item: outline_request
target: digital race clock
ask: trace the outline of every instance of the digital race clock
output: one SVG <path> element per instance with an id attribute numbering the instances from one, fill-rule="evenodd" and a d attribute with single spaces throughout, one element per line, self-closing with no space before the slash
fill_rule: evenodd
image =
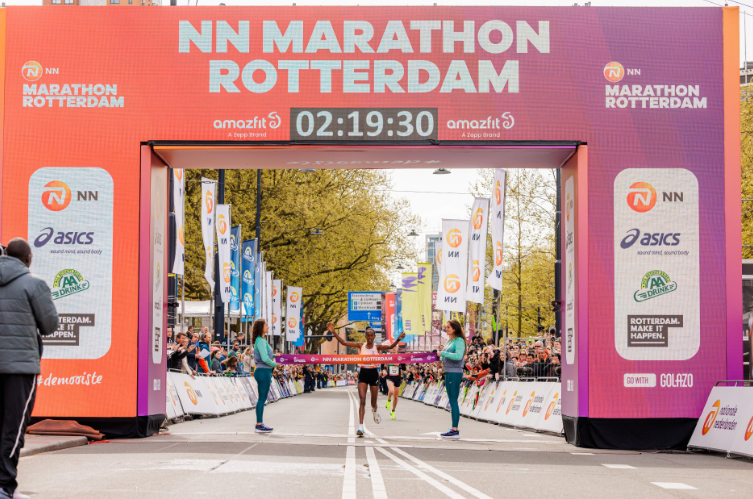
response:
<path id="1" fill-rule="evenodd" d="M 358 140 L 381 140 L 392 141 L 437 139 L 438 120 L 436 108 L 290 108 L 290 138 L 295 141 Z"/>

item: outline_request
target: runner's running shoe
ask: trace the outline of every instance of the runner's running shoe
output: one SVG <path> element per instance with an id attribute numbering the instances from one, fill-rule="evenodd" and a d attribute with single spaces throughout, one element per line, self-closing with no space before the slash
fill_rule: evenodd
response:
<path id="1" fill-rule="evenodd" d="M 376 424 L 380 424 L 381 420 L 381 417 L 376 409 L 373 409 L 373 417 Z"/>
<path id="2" fill-rule="evenodd" d="M 16 490 L 13 495 L 13 499 L 30 499 L 30 496 L 23 494 Z"/>
<path id="3" fill-rule="evenodd" d="M 386 405 L 386 409 L 389 411 L 391 407 L 391 403 L 390 399 L 388 399 Z"/>
<path id="4" fill-rule="evenodd" d="M 358 437 L 362 437 L 364 435 L 364 431 L 360 429 L 358 429 L 356 433 L 356 434 Z"/>
<path id="5" fill-rule="evenodd" d="M 273 430 L 273 428 L 268 427 L 264 424 L 260 425 L 255 426 L 255 432 L 258 433 L 271 433 Z"/>
<path id="6" fill-rule="evenodd" d="M 393 411 L 391 411 L 390 419 L 395 420 L 396 418 L 394 409 Z"/>
<path id="7" fill-rule="evenodd" d="M 440 435 L 443 439 L 446 439 L 459 440 L 459 431 L 450 429 L 447 432 Z"/>

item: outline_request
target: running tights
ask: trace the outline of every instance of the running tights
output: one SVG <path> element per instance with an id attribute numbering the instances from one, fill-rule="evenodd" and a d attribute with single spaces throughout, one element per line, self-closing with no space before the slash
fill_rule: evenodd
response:
<path id="1" fill-rule="evenodd" d="M 460 416 L 458 400 L 462 378 L 462 372 L 457 373 L 454 372 L 450 373 L 445 373 L 445 380 L 449 401 L 451 407 L 452 421 L 452 428 L 457 428 L 459 423 Z"/>
<path id="2" fill-rule="evenodd" d="M 263 423 L 263 418 L 264 406 L 267 400 L 269 393 L 272 377 L 272 369 L 257 368 L 254 372 L 254 377 L 258 384 L 259 396 L 256 407 L 256 415 L 257 423 Z"/>

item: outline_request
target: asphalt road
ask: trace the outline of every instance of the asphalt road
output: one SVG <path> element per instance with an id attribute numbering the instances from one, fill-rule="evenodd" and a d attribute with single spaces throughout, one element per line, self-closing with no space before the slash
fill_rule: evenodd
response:
<path id="1" fill-rule="evenodd" d="M 409 498 L 440 497 L 485 499 L 518 497 L 577 498 L 591 497 L 628 498 L 753 498 L 753 461 L 700 453 L 646 453 L 589 450 L 572 447 L 559 436 L 517 430 L 461 418 L 461 441 L 445 442 L 436 437 L 451 424 L 448 412 L 401 398 L 397 410 L 398 420 L 389 420 L 383 395 L 379 397 L 382 424 L 375 424 L 367 407 L 366 421 L 367 437 L 355 438 L 358 420 L 355 388 L 331 388 L 275 402 L 266 408 L 264 422 L 276 429 L 272 435 L 253 434 L 255 415 L 253 410 L 219 418 L 196 420 L 170 426 L 170 434 L 139 440 L 118 440 L 21 458 L 19 490 L 36 498 L 131 498 L 136 497 L 213 498 L 222 497 L 283 498 Z"/>

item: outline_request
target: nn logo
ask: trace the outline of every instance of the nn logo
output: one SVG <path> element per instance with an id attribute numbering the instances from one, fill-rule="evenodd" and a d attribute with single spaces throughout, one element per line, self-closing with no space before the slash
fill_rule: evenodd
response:
<path id="1" fill-rule="evenodd" d="M 444 288 L 447 293 L 455 293 L 460 290 L 461 285 L 460 281 L 459 276 L 452 274 L 446 276 L 444 283 Z M 448 302 L 449 297 L 445 297 L 445 302 Z M 452 298 L 452 300 L 456 300 L 456 298 Z"/>
<path id="2" fill-rule="evenodd" d="M 649 211 L 655 206 L 658 199 L 656 191 L 652 185 L 646 182 L 636 182 L 630 186 L 627 197 L 627 202 L 631 209 L 639 213 L 644 213 Z M 684 192 L 662 192 L 662 202 L 684 202 Z"/>
<path id="3" fill-rule="evenodd" d="M 231 263 L 225 262 L 223 265 L 222 275 L 225 283 L 229 283 L 231 278 L 232 268 L 230 264 Z"/>
<path id="4" fill-rule="evenodd" d="M 61 211 L 68 207 L 73 198 L 72 192 L 69 186 L 65 183 L 59 180 L 55 180 L 45 184 L 42 196 L 42 203 L 49 211 Z M 98 201 L 98 191 L 76 191 L 76 201 Z"/>

